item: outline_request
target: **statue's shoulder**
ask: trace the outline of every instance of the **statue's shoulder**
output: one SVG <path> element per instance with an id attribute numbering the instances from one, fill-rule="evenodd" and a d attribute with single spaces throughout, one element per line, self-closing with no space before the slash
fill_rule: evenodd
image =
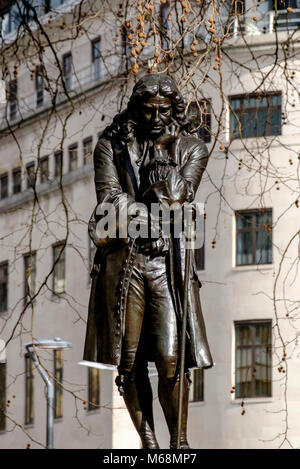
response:
<path id="1" fill-rule="evenodd" d="M 208 150 L 203 140 L 195 135 L 196 134 L 185 134 L 183 133 L 178 135 L 177 140 L 177 145 L 183 149 L 189 151 L 190 151 L 198 149 L 204 151 Z"/>

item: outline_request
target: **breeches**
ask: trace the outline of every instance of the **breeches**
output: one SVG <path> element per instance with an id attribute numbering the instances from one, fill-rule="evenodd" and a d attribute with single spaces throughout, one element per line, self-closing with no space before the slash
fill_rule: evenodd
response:
<path id="1" fill-rule="evenodd" d="M 147 361 L 155 361 L 159 375 L 169 378 L 173 378 L 177 370 L 178 352 L 178 344 L 177 321 L 166 265 L 167 257 L 163 256 L 152 257 L 139 252 L 136 257 L 128 290 L 125 324 L 125 333 L 122 344 L 121 364 L 118 370 L 122 373 L 127 373 L 144 366 Z"/>

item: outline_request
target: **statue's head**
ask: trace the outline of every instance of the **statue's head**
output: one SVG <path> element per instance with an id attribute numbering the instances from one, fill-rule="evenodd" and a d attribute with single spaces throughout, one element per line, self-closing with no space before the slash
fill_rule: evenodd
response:
<path id="1" fill-rule="evenodd" d="M 174 122 L 178 125 L 183 125 L 186 121 L 184 113 L 184 102 L 174 81 L 169 76 L 160 74 L 149 74 L 140 79 L 136 84 L 134 88 L 128 105 L 128 109 L 131 113 L 137 125 L 137 131 L 153 139 L 164 133 L 167 126 Z"/>

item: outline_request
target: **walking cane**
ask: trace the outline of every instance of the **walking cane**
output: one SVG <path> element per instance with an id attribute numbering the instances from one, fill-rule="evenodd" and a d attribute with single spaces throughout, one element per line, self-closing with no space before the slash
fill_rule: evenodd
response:
<path id="1" fill-rule="evenodd" d="M 186 337 L 187 318 L 188 304 L 189 279 L 190 275 L 190 271 L 191 249 L 187 247 L 185 254 L 185 263 L 184 286 L 184 292 L 183 313 L 182 317 L 181 340 L 180 369 L 179 378 L 179 396 L 178 411 L 177 434 L 177 441 L 176 448 L 180 449 L 181 428 L 182 424 L 182 415 L 183 393 L 184 376 L 185 366 Z M 193 221 L 193 216 L 188 225 L 188 230 L 187 236 L 188 242 L 191 242 L 191 229 Z"/>

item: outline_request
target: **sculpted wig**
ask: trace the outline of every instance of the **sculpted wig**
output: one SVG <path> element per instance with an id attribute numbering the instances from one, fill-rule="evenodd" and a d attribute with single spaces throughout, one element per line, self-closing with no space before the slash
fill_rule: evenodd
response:
<path id="1" fill-rule="evenodd" d="M 166 75 L 160 74 L 149 74 L 140 79 L 135 85 L 126 110 L 115 116 L 111 125 L 104 130 L 102 136 L 110 140 L 117 139 L 120 144 L 125 144 L 133 138 L 138 124 L 138 113 L 142 103 L 158 94 L 171 100 L 172 108 L 172 119 L 174 124 L 182 130 L 188 129 L 191 124 L 184 111 L 185 107 L 183 99 L 173 79 Z"/>

